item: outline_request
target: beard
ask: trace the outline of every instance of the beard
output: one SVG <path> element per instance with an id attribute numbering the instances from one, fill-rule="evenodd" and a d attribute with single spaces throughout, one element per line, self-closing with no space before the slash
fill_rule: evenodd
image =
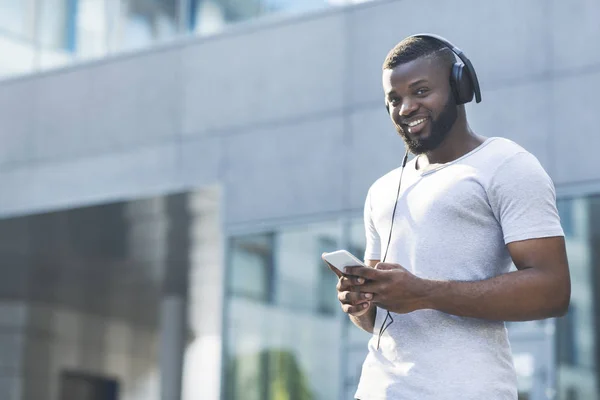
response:
<path id="1" fill-rule="evenodd" d="M 458 108 L 451 94 L 442 111 L 437 118 L 431 120 L 430 134 L 429 137 L 421 139 L 417 138 L 414 139 L 409 137 L 406 131 L 399 125 L 396 126 L 398 132 L 403 139 L 409 151 L 416 155 L 424 154 L 437 148 L 445 139 L 448 135 L 458 116 Z"/>

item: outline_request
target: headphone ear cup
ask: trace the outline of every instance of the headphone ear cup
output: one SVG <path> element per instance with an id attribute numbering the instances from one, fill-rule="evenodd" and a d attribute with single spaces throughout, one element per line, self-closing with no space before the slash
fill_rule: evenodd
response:
<path id="1" fill-rule="evenodd" d="M 453 89 L 456 101 L 458 105 L 464 104 L 472 101 L 474 95 L 474 91 L 473 87 L 472 82 L 468 73 L 465 69 L 465 65 L 461 63 L 454 63 L 452 68 L 451 77 L 451 85 Z"/>

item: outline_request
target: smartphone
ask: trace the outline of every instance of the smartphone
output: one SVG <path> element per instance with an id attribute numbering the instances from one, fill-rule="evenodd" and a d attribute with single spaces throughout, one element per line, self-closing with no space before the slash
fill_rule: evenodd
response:
<path id="1" fill-rule="evenodd" d="M 330 268 L 339 277 L 345 274 L 342 272 L 345 267 L 350 266 L 366 266 L 365 264 L 345 249 L 323 254 L 322 257 L 328 264 Z"/>

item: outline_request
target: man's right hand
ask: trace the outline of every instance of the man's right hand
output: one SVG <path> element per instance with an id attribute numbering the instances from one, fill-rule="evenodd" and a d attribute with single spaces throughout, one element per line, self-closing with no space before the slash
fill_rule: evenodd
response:
<path id="1" fill-rule="evenodd" d="M 369 301 L 372 297 L 372 293 L 360 293 L 352 290 L 353 286 L 358 286 L 364 283 L 364 278 L 347 275 L 343 275 L 339 277 L 337 286 L 338 298 L 341 304 L 343 311 L 348 314 L 355 317 L 359 317 L 370 311 L 372 303 Z"/>
<path id="2" fill-rule="evenodd" d="M 338 295 L 338 300 L 340 301 L 343 311 L 349 315 L 351 321 L 358 327 L 370 333 L 373 333 L 376 311 L 376 307 L 369 301 L 369 297 L 373 294 L 358 293 L 352 290 L 352 286 L 358 286 L 364 284 L 364 280 L 362 278 L 346 275 L 323 259 L 329 267 L 338 277 L 337 289 Z M 371 267 L 375 267 L 379 262 L 379 260 L 366 260 L 365 264 Z"/>

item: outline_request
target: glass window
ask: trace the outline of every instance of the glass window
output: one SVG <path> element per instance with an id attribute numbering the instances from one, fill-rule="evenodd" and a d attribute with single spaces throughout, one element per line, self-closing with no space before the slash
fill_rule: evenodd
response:
<path id="1" fill-rule="evenodd" d="M 599 399 L 598 384 L 598 342 L 600 335 L 596 327 L 596 317 L 600 311 L 600 298 L 598 294 L 598 271 L 600 267 L 600 196 L 584 198 L 563 199 L 559 202 L 562 221 L 565 225 L 567 251 L 570 265 L 572 285 L 571 304 L 568 314 L 557 321 L 557 351 L 559 400 L 581 399 Z"/>
<path id="2" fill-rule="evenodd" d="M 192 27 L 194 32 L 200 34 L 208 34 L 220 31 L 228 23 L 246 20 L 254 18 L 261 14 L 261 4 L 260 0 L 191 0 L 191 13 Z"/>
<path id="3" fill-rule="evenodd" d="M 247 297 L 266 302 L 270 300 L 272 291 L 271 286 L 273 271 L 273 234 L 263 234 L 261 235 L 252 235 L 233 238 L 230 243 L 231 254 L 229 280 L 229 291 L 234 296 L 238 296 Z"/>
<path id="4" fill-rule="evenodd" d="M 277 266 L 275 280 L 275 304 L 291 309 L 300 309 L 318 312 L 333 313 L 339 307 L 337 302 L 335 288 L 337 281 L 336 277 L 326 266 L 321 259 L 321 253 L 338 249 L 340 232 L 337 224 L 323 224 L 285 230 L 280 232 L 277 236 L 277 242 L 275 260 Z"/>
<path id="5" fill-rule="evenodd" d="M 16 37 L 24 39 L 33 39 L 35 15 L 35 0 L 0 0 L 0 29 L 3 31 L 12 33 Z"/>
<path id="6" fill-rule="evenodd" d="M 301 1 L 293 0 L 263 0 L 263 7 L 266 12 L 300 12 L 312 10 L 326 7 L 328 4 L 328 0 L 305 0 Z"/>
<path id="7" fill-rule="evenodd" d="M 41 11 L 40 9 L 39 36 L 38 41 L 43 46 L 47 48 L 58 49 L 69 48 L 71 43 L 70 38 L 71 32 L 69 28 L 72 26 L 73 19 L 75 15 L 74 11 L 70 7 L 75 3 L 70 0 L 45 0 L 40 3 Z"/>
<path id="8" fill-rule="evenodd" d="M 557 199 L 557 208 L 559 212 L 560 217 L 562 226 L 564 231 L 567 236 L 571 236 L 574 234 L 573 227 L 573 213 L 572 200 L 568 199 Z"/>
<path id="9" fill-rule="evenodd" d="M 93 400 L 97 399 L 112 400 L 117 400 L 119 397 L 119 382 L 115 380 L 98 376 L 86 374 L 79 372 L 66 371 L 61 374 L 60 381 L 60 399 L 63 400 L 77 399 L 82 400 Z"/>
<path id="10" fill-rule="evenodd" d="M 152 44 L 175 36 L 177 32 L 177 0 L 130 0 L 118 2 L 111 0 L 110 13 L 111 24 L 110 39 L 110 50 L 129 50 L 147 47 Z"/>
<path id="11" fill-rule="evenodd" d="M 2 54 L 2 61 L 0 64 L 0 77 L 4 77 L 16 74 L 25 73 L 33 71 L 35 63 L 35 50 L 33 44 L 19 40 L 14 40 L 8 37 L 0 35 L 0 54 Z"/>
<path id="12" fill-rule="evenodd" d="M 74 48 L 78 57 L 83 59 L 100 57 L 106 54 L 107 50 L 108 25 L 107 20 L 107 10 L 111 10 L 110 3 L 108 7 L 103 0 L 79 0 L 77 3 L 77 9 L 75 21 L 75 32 L 76 38 Z"/>
<path id="13" fill-rule="evenodd" d="M 330 4 L 339 4 L 339 1 L 329 2 L 325 0 L 213 0 L 191 0 L 191 21 L 194 32 L 201 34 L 205 34 L 217 32 L 223 29 L 226 24 L 253 19 L 266 14 L 276 13 L 280 13 L 302 12 L 326 7 Z"/>
<path id="14" fill-rule="evenodd" d="M 372 335 L 358 328 L 347 319 L 345 327 L 347 340 L 347 358 L 345 362 L 347 366 L 344 388 L 345 398 L 353 399 L 362 369 L 362 365 L 367 355 L 367 343 Z M 363 261 L 366 244 L 366 238 L 364 224 L 362 216 L 352 220 L 350 228 L 350 238 L 348 246 L 348 250 L 359 259 Z"/>
<path id="15" fill-rule="evenodd" d="M 252 284 L 240 277 L 236 278 L 238 291 L 230 291 L 227 303 L 227 325 L 224 366 L 225 380 L 224 398 L 228 400 L 273 400 L 288 398 L 301 400 L 332 399 L 338 398 L 341 386 L 340 373 L 340 361 L 344 320 L 336 300 L 335 279 L 320 259 L 321 252 L 337 249 L 340 244 L 340 228 L 337 222 L 282 229 L 269 235 L 244 236 L 230 239 L 229 276 L 237 274 L 258 274 Z M 271 302 L 259 301 L 249 296 L 237 296 L 238 292 L 247 293 L 251 285 L 262 287 L 260 291 L 264 299 L 264 288 L 271 291 Z M 264 285 L 264 278 L 269 260 L 273 260 L 272 285 Z M 255 248 L 257 242 L 261 244 L 259 251 L 239 250 L 252 242 Z"/>
<path id="16" fill-rule="evenodd" d="M 39 51 L 39 68 L 44 69 L 55 68 L 63 66 L 68 64 L 73 60 L 73 56 L 71 52 L 64 50 L 47 50 L 43 49 Z"/>

